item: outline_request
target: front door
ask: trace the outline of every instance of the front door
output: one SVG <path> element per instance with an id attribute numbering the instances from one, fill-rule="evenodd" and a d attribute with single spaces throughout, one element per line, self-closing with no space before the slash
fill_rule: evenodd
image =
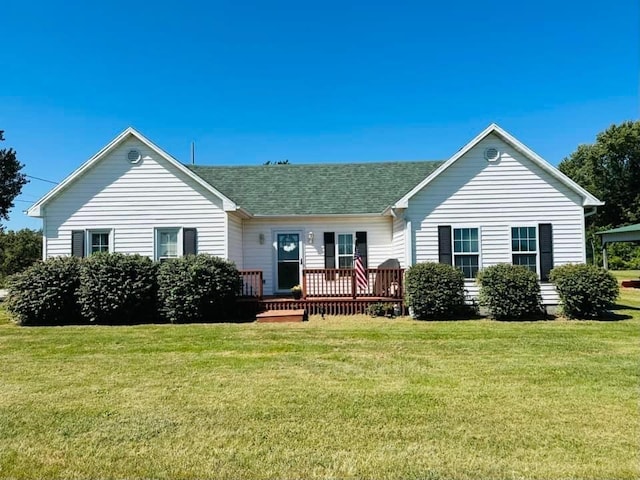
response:
<path id="1" fill-rule="evenodd" d="M 276 233 L 276 239 L 277 259 L 276 257 L 277 268 L 276 291 L 285 291 L 289 290 L 294 286 L 300 284 L 300 271 L 301 261 L 300 244 L 301 234 L 298 232 L 285 232 L 281 233 Z"/>

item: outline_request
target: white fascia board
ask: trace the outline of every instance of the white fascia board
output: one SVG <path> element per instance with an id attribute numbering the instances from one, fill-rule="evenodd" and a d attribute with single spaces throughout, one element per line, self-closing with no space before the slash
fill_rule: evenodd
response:
<path id="1" fill-rule="evenodd" d="M 126 139 L 130 135 L 137 139 L 149 148 L 157 153 L 169 163 L 207 190 L 215 195 L 223 201 L 223 210 L 228 211 L 236 210 L 237 206 L 233 201 L 224 195 L 166 152 L 160 148 L 137 131 L 133 127 L 128 127 L 97 153 L 68 176 L 60 183 L 30 207 L 27 211 L 27 215 L 34 217 L 39 217 L 42 213 L 42 207 L 80 177 Z"/>
<path id="2" fill-rule="evenodd" d="M 491 133 L 495 133 L 514 148 L 519 151 L 533 162 L 555 178 L 580 195 L 583 199 L 582 206 L 600 206 L 605 204 L 550 164 L 534 152 L 496 124 L 493 123 L 484 130 L 457 152 L 448 160 L 398 201 L 394 206 L 396 208 L 407 208 L 409 200 L 465 154 Z"/>

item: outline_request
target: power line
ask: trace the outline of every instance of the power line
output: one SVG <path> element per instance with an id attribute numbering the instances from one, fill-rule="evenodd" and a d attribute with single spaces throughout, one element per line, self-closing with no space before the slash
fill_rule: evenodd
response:
<path id="1" fill-rule="evenodd" d="M 37 180 L 49 183 L 56 184 L 56 185 L 60 182 L 57 182 L 45 179 L 38 177 L 33 176 L 25 174 L 26 177 Z"/>

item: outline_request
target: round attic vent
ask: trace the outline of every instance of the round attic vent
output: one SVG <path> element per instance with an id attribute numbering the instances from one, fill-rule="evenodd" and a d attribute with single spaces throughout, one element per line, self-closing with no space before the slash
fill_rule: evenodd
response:
<path id="1" fill-rule="evenodd" d="M 484 155 L 486 160 L 490 162 L 493 162 L 499 159 L 499 151 L 494 147 L 489 147 L 485 149 Z"/>
<path id="2" fill-rule="evenodd" d="M 127 157 L 129 162 L 134 164 L 139 162 L 141 159 L 141 155 L 139 151 L 135 149 L 132 149 L 128 151 Z"/>

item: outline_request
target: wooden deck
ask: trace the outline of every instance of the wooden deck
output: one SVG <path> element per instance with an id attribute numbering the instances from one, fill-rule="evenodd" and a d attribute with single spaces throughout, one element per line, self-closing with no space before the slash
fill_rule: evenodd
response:
<path id="1" fill-rule="evenodd" d="M 375 303 L 391 303 L 398 306 L 401 312 L 406 313 L 402 299 L 383 297 L 372 297 L 355 299 L 339 297 L 297 299 L 280 297 L 267 297 L 262 299 L 248 298 L 244 298 L 239 301 L 242 305 L 242 310 L 246 312 L 246 316 L 254 315 L 264 311 L 299 310 L 304 310 L 307 315 L 351 315 L 366 314 L 369 306 Z"/>
<path id="2" fill-rule="evenodd" d="M 367 268 L 366 272 L 368 280 L 367 288 L 356 288 L 354 269 L 302 269 L 302 298 L 296 299 L 291 296 L 263 296 L 263 273 L 259 270 L 241 270 L 242 284 L 240 295 L 240 309 L 246 317 L 250 317 L 264 311 L 302 310 L 308 315 L 347 315 L 366 314 L 369 306 L 375 303 L 391 303 L 398 306 L 401 312 L 406 313 L 403 300 L 403 291 L 404 269 L 385 269 Z"/>

